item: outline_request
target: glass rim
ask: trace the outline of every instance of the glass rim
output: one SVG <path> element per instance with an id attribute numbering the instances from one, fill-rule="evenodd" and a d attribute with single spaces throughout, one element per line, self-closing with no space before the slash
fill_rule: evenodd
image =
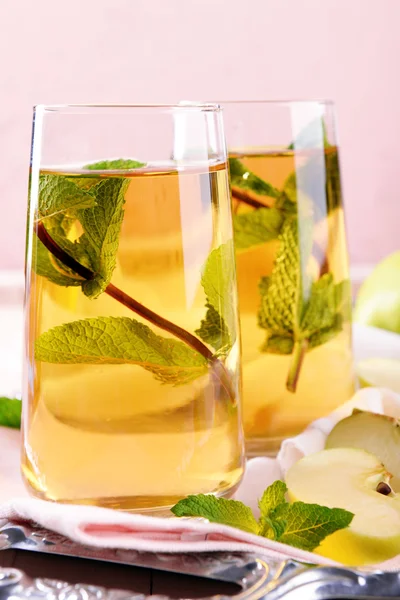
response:
<path id="1" fill-rule="evenodd" d="M 110 112 L 110 113 L 127 110 L 132 113 L 134 109 L 143 110 L 148 110 L 152 112 L 168 113 L 181 112 L 207 112 L 218 113 L 222 111 L 221 107 L 218 103 L 208 102 L 198 102 L 194 101 L 183 104 L 142 103 L 130 104 L 107 103 L 57 104 L 44 104 L 40 103 L 33 106 L 34 113 L 48 113 L 77 114 L 86 114 L 100 112 Z"/>
<path id="2" fill-rule="evenodd" d="M 327 106 L 334 106 L 335 102 L 331 99 L 320 99 L 316 98 L 312 99 L 303 99 L 277 99 L 263 100 L 259 99 L 255 100 L 224 100 L 220 99 L 215 102 L 223 108 L 223 105 L 235 104 L 239 104 L 243 105 L 248 104 L 257 104 L 280 105 L 307 104 L 319 104 Z"/>

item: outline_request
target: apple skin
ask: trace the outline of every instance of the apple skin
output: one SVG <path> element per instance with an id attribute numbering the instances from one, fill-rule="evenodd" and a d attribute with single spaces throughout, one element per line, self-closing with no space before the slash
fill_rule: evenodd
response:
<path id="1" fill-rule="evenodd" d="M 354 321 L 363 324 L 376 327 L 400 334 L 400 252 L 395 252 L 387 257 L 381 262 L 376 267 L 363 283 L 359 291 L 353 315 Z"/>
<path id="2" fill-rule="evenodd" d="M 385 496 L 376 492 L 376 486 L 381 481 L 388 482 L 391 476 L 376 457 L 362 450 L 351 448 L 337 448 L 326 450 L 304 457 L 289 469 L 286 476 L 289 500 L 320 504 L 332 508 L 343 508 L 356 514 L 349 527 L 328 536 L 314 552 L 349 566 L 361 566 L 382 562 L 400 554 L 400 497 L 393 494 Z M 351 470 L 356 464 L 360 465 L 360 481 L 354 485 L 354 493 L 347 493 L 351 482 L 342 476 L 348 465 Z M 372 516 L 368 518 L 362 515 L 358 509 L 363 503 Z M 353 482 L 357 479 L 357 467 L 353 473 Z M 382 527 L 389 533 L 382 536 Z M 343 477 L 342 487 L 340 482 Z"/>

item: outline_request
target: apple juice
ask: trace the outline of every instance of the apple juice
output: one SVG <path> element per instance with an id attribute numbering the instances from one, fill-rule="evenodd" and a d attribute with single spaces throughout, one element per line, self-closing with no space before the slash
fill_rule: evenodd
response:
<path id="1" fill-rule="evenodd" d="M 243 372 L 243 414 L 247 448 L 250 453 L 276 453 L 283 439 L 297 434 L 316 418 L 323 416 L 350 398 L 354 391 L 351 342 L 349 270 L 336 146 L 329 146 L 323 151 L 254 151 L 250 149 L 230 153 L 230 165 L 242 342 Z"/>
<path id="2" fill-rule="evenodd" d="M 179 169 L 174 165 L 143 166 L 130 170 L 86 170 L 41 171 L 38 186 L 31 182 L 31 214 L 36 232 L 28 240 L 27 331 L 27 369 L 25 397 L 23 475 L 28 488 L 36 497 L 62 502 L 83 503 L 130 510 L 164 509 L 188 494 L 205 493 L 230 496 L 242 476 L 242 442 L 238 411 L 239 369 L 235 315 L 236 301 L 234 258 L 226 165 Z M 213 340 L 201 331 L 211 306 L 215 329 Z M 97 268 L 110 281 L 107 288 L 100 277 L 91 282 L 90 273 Z M 120 202 L 123 207 L 118 214 L 108 211 L 111 202 Z M 173 324 L 178 336 L 161 325 L 165 320 Z M 227 284 L 219 276 L 218 263 L 230 279 Z M 97 243 L 100 236 L 107 237 L 99 255 Z M 224 344 L 218 336 L 222 322 L 225 329 Z M 65 253 L 75 258 L 79 265 L 65 258 Z"/>

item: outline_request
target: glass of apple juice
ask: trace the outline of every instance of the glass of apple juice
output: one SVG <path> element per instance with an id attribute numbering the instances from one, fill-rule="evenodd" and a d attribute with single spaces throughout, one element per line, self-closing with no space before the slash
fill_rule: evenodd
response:
<path id="1" fill-rule="evenodd" d="M 60 502 L 96 505 L 125 510 L 162 513 L 187 494 L 206 493 L 229 497 L 239 484 L 243 471 L 243 439 L 240 416 L 240 357 L 235 263 L 226 151 L 220 108 L 213 104 L 194 104 L 185 106 L 39 106 L 35 107 L 30 177 L 26 261 L 26 321 L 22 472 L 28 490 L 36 497 Z"/>
<path id="2" fill-rule="evenodd" d="M 346 234 L 344 220 L 338 150 L 334 122 L 334 108 L 330 102 L 301 101 L 297 102 L 222 102 L 229 156 L 242 340 L 243 378 L 243 418 L 248 454 L 276 454 L 283 439 L 297 434 L 315 419 L 323 416 L 350 398 L 354 390 L 350 321 L 351 301 Z"/>

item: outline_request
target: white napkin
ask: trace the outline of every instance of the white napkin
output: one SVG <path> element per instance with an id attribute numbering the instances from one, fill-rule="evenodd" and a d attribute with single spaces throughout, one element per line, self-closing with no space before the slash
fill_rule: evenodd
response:
<path id="1" fill-rule="evenodd" d="M 30 498 L 23 489 L 17 465 L 19 458 L 19 432 L 0 428 L 0 445 L 7 449 L 0 467 L 0 524 L 10 520 L 35 522 L 46 528 L 67 536 L 79 543 L 100 547 L 113 547 L 160 552 L 235 551 L 252 551 L 273 559 L 292 558 L 302 561 L 323 564 L 337 564 L 328 559 L 226 526 L 210 523 L 197 519 L 170 519 L 132 514 L 96 507 L 63 505 Z M 283 479 L 287 469 L 302 456 L 322 449 L 327 435 L 338 420 L 350 414 L 355 407 L 400 418 L 400 396 L 390 391 L 376 388 L 366 388 L 356 393 L 353 399 L 335 411 L 328 417 L 315 421 L 299 436 L 285 441 L 277 459 L 260 457 L 249 461 L 243 481 L 235 497 L 249 505 L 257 513 L 257 501 L 265 488 L 277 479 Z M 378 566 L 387 569 L 400 569 L 400 555 Z"/>

